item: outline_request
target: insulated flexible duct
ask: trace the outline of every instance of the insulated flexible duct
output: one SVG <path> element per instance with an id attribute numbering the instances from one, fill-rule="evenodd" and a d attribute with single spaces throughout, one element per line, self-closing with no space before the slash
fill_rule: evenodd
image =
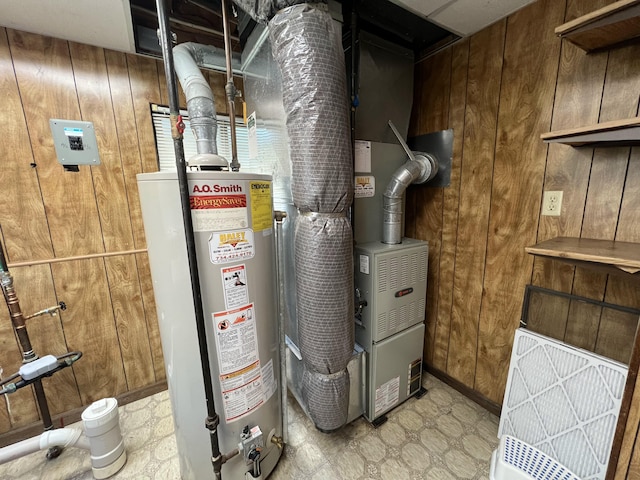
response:
<path id="1" fill-rule="evenodd" d="M 269 33 L 274 57 L 282 72 L 283 104 L 285 109 L 292 164 L 292 192 L 294 203 L 300 212 L 295 225 L 295 259 L 297 290 L 297 315 L 301 354 L 304 365 L 303 394 L 309 413 L 317 428 L 324 431 L 332 431 L 345 424 L 348 412 L 349 377 L 346 369 L 354 347 L 352 231 L 346 214 L 353 198 L 353 174 L 344 58 L 339 35 L 329 14 L 319 6 L 313 6 L 294 1 L 235 0 L 237 4 L 259 21 L 269 20 Z"/>

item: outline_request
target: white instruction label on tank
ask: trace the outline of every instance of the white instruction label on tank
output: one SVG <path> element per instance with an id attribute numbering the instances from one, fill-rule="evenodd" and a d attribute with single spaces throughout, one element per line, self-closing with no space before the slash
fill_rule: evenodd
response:
<path id="1" fill-rule="evenodd" d="M 253 258 L 255 254 L 254 238 L 253 231 L 249 229 L 240 230 L 213 232 L 209 240 L 209 245 L 210 261 L 215 264 L 223 264 Z"/>
<path id="2" fill-rule="evenodd" d="M 242 183 L 231 181 L 207 180 L 189 181 L 190 193 L 190 205 L 194 230 L 195 232 L 212 231 L 245 228 L 249 226 L 248 219 L 247 196 L 246 188 Z"/>
<path id="3" fill-rule="evenodd" d="M 354 166 L 355 172 L 363 173 L 367 173 L 371 172 L 371 142 L 369 141 L 356 140 L 355 145 Z"/>
<path id="4" fill-rule="evenodd" d="M 375 413 L 376 417 L 378 414 L 391 408 L 399 402 L 399 385 L 400 377 L 398 376 L 386 382 L 376 389 L 375 396 Z"/>
<path id="5" fill-rule="evenodd" d="M 364 198 L 373 197 L 375 194 L 375 176 L 355 176 L 354 195 L 355 198 Z"/>
<path id="6" fill-rule="evenodd" d="M 249 303 L 249 296 L 247 282 L 246 268 L 244 264 L 231 267 L 221 268 L 221 272 L 224 292 L 225 306 L 228 310 L 237 308 L 241 306 Z"/>
<path id="7" fill-rule="evenodd" d="M 248 148 L 250 159 L 258 159 L 258 143 L 257 134 L 256 115 L 255 111 L 247 117 Z"/>
<path id="8" fill-rule="evenodd" d="M 248 415 L 265 402 L 264 397 L 264 392 L 262 382 L 262 378 L 259 374 L 245 384 L 234 389 L 227 390 L 222 392 L 225 417 L 227 423 L 236 421 Z M 259 368 L 256 370 L 259 372 Z"/>
<path id="9" fill-rule="evenodd" d="M 262 367 L 262 373 L 263 383 L 265 398 L 265 402 L 269 400 L 274 393 L 276 392 L 277 388 L 277 384 L 274 373 L 273 360 L 274 359 L 270 359 L 264 367 Z"/>
<path id="10" fill-rule="evenodd" d="M 253 411 L 265 401 L 262 374 L 260 366 L 254 304 L 250 304 L 239 308 L 212 314 L 214 324 L 216 349 L 225 416 L 227 422 L 238 420 Z"/>
<path id="11" fill-rule="evenodd" d="M 367 276 L 370 272 L 369 257 L 368 255 L 359 255 L 360 271 L 360 273 L 367 274 Z"/>

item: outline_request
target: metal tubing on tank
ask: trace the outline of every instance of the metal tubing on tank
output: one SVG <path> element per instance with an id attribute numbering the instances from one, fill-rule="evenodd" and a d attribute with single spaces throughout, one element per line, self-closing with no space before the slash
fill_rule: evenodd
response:
<path id="1" fill-rule="evenodd" d="M 280 353 L 280 387 L 283 430 L 282 437 L 285 444 L 288 442 L 288 416 L 287 393 L 286 345 L 285 332 L 285 324 L 284 275 L 285 269 L 283 255 L 284 250 L 283 225 L 287 212 L 277 211 L 274 212 L 276 221 L 276 267 L 278 307 L 278 318 Z"/>
<path id="2" fill-rule="evenodd" d="M 235 118 L 236 114 L 235 109 L 235 100 L 237 93 L 233 80 L 233 75 L 231 53 L 231 47 L 229 27 L 227 1 L 221 0 L 221 5 L 223 20 L 223 26 L 226 64 L 227 82 L 225 89 L 227 97 L 230 124 L 230 128 L 232 155 L 232 160 L 230 164 L 231 171 L 238 172 L 241 166 L 238 160 L 236 134 L 236 129 Z"/>
<path id="3" fill-rule="evenodd" d="M 210 437 L 213 468 L 216 479 L 221 479 L 222 456 L 220 452 L 217 428 L 219 424 L 219 417 L 215 409 L 213 387 L 205 329 L 205 324 L 196 254 L 196 250 L 190 206 L 190 200 L 182 135 L 177 128 L 177 120 L 179 116 L 179 105 L 178 96 L 170 37 L 169 23 L 163 0 L 156 0 L 160 32 L 160 41 L 162 49 L 165 72 L 168 87 L 173 140 L 176 160 L 176 164 L 188 259 L 199 348 L 203 377 L 207 410 L 207 416 L 205 424 L 210 433 Z"/>

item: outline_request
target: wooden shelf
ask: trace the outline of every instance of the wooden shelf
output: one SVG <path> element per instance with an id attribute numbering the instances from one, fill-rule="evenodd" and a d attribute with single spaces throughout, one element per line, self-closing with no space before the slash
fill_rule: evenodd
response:
<path id="1" fill-rule="evenodd" d="M 621 273 L 636 279 L 640 279 L 640 243 L 636 243 L 578 238 L 559 237 L 525 248 L 526 252 L 534 255 L 546 257 L 563 261 L 593 269 L 604 271 L 608 273 Z"/>
<path id="2" fill-rule="evenodd" d="M 561 143 L 573 146 L 628 146 L 640 144 L 640 117 L 637 117 L 628 119 L 612 121 L 584 127 L 550 132 L 541 135 L 541 139 L 546 143 Z"/>
<path id="3" fill-rule="evenodd" d="M 640 0 L 621 0 L 564 24 L 555 29 L 555 33 L 562 38 L 567 40 L 584 50 L 588 52 L 602 49 L 629 41 L 640 37 Z"/>

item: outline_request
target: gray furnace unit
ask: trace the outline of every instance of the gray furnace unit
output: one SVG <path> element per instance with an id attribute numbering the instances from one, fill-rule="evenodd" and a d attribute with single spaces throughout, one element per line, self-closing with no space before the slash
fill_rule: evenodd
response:
<path id="1" fill-rule="evenodd" d="M 367 388 L 364 401 L 365 415 L 369 421 L 374 421 L 421 389 L 421 379 L 427 278 L 428 244 L 423 241 L 405 238 L 402 244 L 389 245 L 378 242 L 367 243 L 356 247 L 356 305 L 363 305 L 356 316 L 356 340 L 368 354 Z"/>
<path id="2" fill-rule="evenodd" d="M 355 269 L 356 341 L 366 352 L 366 377 L 362 400 L 365 418 L 374 423 L 382 423 L 386 418 L 384 414 L 410 397 L 420 391 L 424 337 L 428 257 L 428 242 L 403 237 L 400 244 L 386 244 L 381 242 L 383 225 L 383 193 L 393 174 L 408 158 L 399 145 L 370 142 L 358 142 L 356 149 L 356 167 L 355 232 L 356 243 L 354 265 Z"/>

